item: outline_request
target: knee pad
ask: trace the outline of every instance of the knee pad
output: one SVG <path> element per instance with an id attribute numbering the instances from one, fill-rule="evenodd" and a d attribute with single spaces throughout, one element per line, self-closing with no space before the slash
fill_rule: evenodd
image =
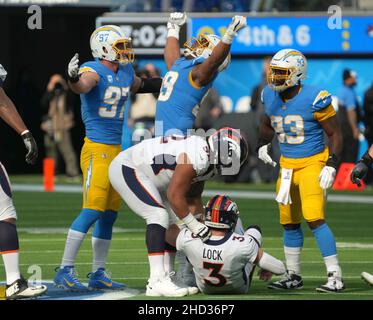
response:
<path id="1" fill-rule="evenodd" d="M 94 210 L 84 208 L 86 209 L 82 209 L 82 210 L 78 217 L 75 219 L 70 228 L 73 230 L 78 231 L 83 233 L 87 233 L 89 229 L 92 225 L 95 222 L 99 219 L 102 213 L 101 211 Z"/>
<path id="2" fill-rule="evenodd" d="M 97 221 L 95 225 L 95 227 L 93 231 L 93 237 L 94 237 L 107 240 L 111 240 L 112 238 L 112 232 L 113 226 L 117 218 L 117 212 L 109 210 L 108 210 L 103 213 L 102 213 L 100 217 Z"/>
<path id="3" fill-rule="evenodd" d="M 18 233 L 17 232 L 16 225 L 4 221 L 0 221 L 0 254 L 4 254 L 9 253 L 13 251 L 18 251 L 19 249 Z"/>
<path id="4" fill-rule="evenodd" d="M 146 242 L 149 254 L 154 254 L 161 253 L 163 254 L 165 250 L 165 241 L 166 229 L 162 226 L 159 224 L 149 224 L 147 225 L 146 236 Z"/>

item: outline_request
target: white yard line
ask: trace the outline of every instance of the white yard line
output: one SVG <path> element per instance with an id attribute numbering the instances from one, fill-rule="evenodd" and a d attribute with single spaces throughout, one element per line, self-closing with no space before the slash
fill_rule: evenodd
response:
<path id="1" fill-rule="evenodd" d="M 203 194 L 205 196 L 212 196 L 218 194 L 230 194 L 228 195 L 234 198 L 253 199 L 271 200 L 275 201 L 275 193 L 266 191 L 250 191 L 228 190 L 205 190 Z M 328 202 L 349 203 L 356 203 L 373 204 L 373 196 L 349 195 L 328 195 Z M 43 192 L 43 186 L 39 184 L 12 184 L 12 191 L 40 192 Z M 75 185 L 55 185 L 55 192 L 74 193 L 81 193 L 81 186 Z"/>

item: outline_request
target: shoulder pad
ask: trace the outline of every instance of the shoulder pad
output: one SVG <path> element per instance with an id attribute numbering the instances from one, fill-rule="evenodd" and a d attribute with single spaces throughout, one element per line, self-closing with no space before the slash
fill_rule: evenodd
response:
<path id="1" fill-rule="evenodd" d="M 319 111 L 327 107 L 331 104 L 332 100 L 331 94 L 327 91 L 325 90 L 321 90 L 317 95 L 312 104 L 312 111 L 315 112 Z"/>

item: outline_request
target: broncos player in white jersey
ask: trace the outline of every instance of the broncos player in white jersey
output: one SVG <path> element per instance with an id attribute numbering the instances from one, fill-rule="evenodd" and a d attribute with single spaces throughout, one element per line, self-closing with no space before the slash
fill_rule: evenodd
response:
<path id="1" fill-rule="evenodd" d="M 6 299 L 15 299 L 35 297 L 41 295 L 47 290 L 46 286 L 29 287 L 27 282 L 20 273 L 19 266 L 19 243 L 16 225 L 17 215 L 12 199 L 12 193 L 8 176 L 4 166 L 0 162 L 0 255 L 2 256 L 5 268 L 6 278 Z M 31 133 L 27 128 L 13 103 L 2 88 L 7 74 L 7 73 L 0 63 L 0 117 L 21 136 L 28 151 L 26 158 L 26 162 L 30 164 L 34 164 L 38 155 L 37 145 Z"/>
<path id="2" fill-rule="evenodd" d="M 146 241 L 150 270 L 150 276 L 147 287 L 146 296 L 182 296 L 199 292 L 195 288 L 183 286 L 172 281 L 168 272 L 173 269 L 172 262 L 165 260 L 166 240 L 168 244 L 174 243 L 178 230 L 177 224 L 185 224 L 191 232 L 203 240 L 207 240 L 210 234 L 209 228 L 204 224 L 198 221 L 190 211 L 188 200 L 189 193 L 195 184 L 210 178 L 215 174 L 222 175 L 237 174 L 248 153 L 247 143 L 237 130 L 230 128 L 222 128 L 213 134 L 207 139 L 197 136 L 182 137 L 178 136 L 159 137 L 146 140 L 120 153 L 112 162 L 109 169 L 109 177 L 112 185 L 131 209 L 146 221 Z M 203 214 L 203 205 L 200 198 L 201 207 L 195 208 L 195 213 Z"/>
<path id="3" fill-rule="evenodd" d="M 212 235 L 209 240 L 203 242 L 186 228 L 182 230 L 177 237 L 176 244 L 177 249 L 183 251 L 192 265 L 195 274 L 198 287 L 200 291 L 206 294 L 245 294 L 250 286 L 253 273 L 256 265 L 261 268 L 259 275 L 262 280 L 268 280 L 273 274 L 280 275 L 286 272 L 285 264 L 279 260 L 264 252 L 261 248 L 262 237 L 260 227 L 255 225 L 251 226 L 245 231 L 238 228 L 235 229 L 239 215 L 237 204 L 231 200 L 228 196 L 217 195 L 210 199 L 206 206 L 205 211 L 204 223 L 211 229 Z"/>

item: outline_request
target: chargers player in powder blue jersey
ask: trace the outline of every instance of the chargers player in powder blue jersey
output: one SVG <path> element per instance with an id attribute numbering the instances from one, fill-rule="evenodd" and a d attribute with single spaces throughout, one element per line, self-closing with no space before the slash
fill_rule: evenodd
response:
<path id="1" fill-rule="evenodd" d="M 300 255 L 303 244 L 303 233 L 301 227 L 301 221 L 303 216 L 315 237 L 326 266 L 328 279 L 326 284 L 315 288 L 319 292 L 341 292 L 344 288 L 341 269 L 338 260 L 335 239 L 331 230 L 325 221 L 325 191 L 332 186 L 335 177 L 338 160 L 342 147 L 342 134 L 337 120 L 336 113 L 331 103 L 331 96 L 326 90 L 300 83 L 306 78 L 307 66 L 307 60 L 301 52 L 293 49 L 283 49 L 274 55 L 270 63 L 270 70 L 268 76 L 268 86 L 264 88 L 262 95 L 265 111 L 260 128 L 260 137 L 257 148 L 259 158 L 267 164 L 277 166 L 269 154 L 270 144 L 275 133 L 279 142 L 281 155 L 280 162 L 281 171 L 277 184 L 277 195 L 276 200 L 279 206 L 280 218 L 280 223 L 283 227 L 284 250 L 288 273 L 283 279 L 272 283 L 267 286 L 272 289 L 299 289 L 303 287 L 300 265 Z M 329 142 L 327 147 L 324 138 L 324 132 L 328 137 Z"/>
<path id="2" fill-rule="evenodd" d="M 70 227 L 61 264 L 54 281 L 57 286 L 67 290 L 79 291 L 88 289 L 77 279 L 74 266 L 78 251 L 90 227 L 95 224 L 92 236 L 93 258 L 92 272 L 89 276 L 89 289 L 122 289 L 124 285 L 111 280 L 105 269 L 106 262 L 112 236 L 112 230 L 120 205 L 120 197 L 111 185 L 108 176 L 108 168 L 111 162 L 121 150 L 121 142 L 124 108 L 125 102 L 130 93 L 147 93 L 160 92 L 161 78 L 141 79 L 135 75 L 131 64 L 134 60 L 134 56 L 131 39 L 125 36 L 120 27 L 113 25 L 107 25 L 98 28 L 91 34 L 90 43 L 93 57 L 97 60 L 86 62 L 79 68 L 78 53 L 73 57 L 68 66 L 69 87 L 81 97 L 81 111 L 86 133 L 85 141 L 81 153 L 81 167 L 83 175 L 83 204 L 81 212 Z"/>
<path id="3" fill-rule="evenodd" d="M 234 16 L 222 39 L 215 35 L 200 35 L 198 39 L 193 39 L 188 43 L 185 44 L 184 57 L 180 57 L 179 34 L 180 27 L 186 22 L 186 13 L 171 13 L 167 26 L 168 30 L 167 40 L 164 55 L 168 71 L 164 77 L 160 94 L 157 101 L 155 135 L 170 135 L 175 134 L 184 135 L 188 135 L 188 130 L 193 128 L 195 119 L 198 112 L 199 106 L 203 98 L 211 87 L 219 72 L 225 69 L 229 65 L 230 59 L 230 50 L 231 44 L 236 33 L 242 28 L 246 26 L 246 18 L 241 16 Z"/>

